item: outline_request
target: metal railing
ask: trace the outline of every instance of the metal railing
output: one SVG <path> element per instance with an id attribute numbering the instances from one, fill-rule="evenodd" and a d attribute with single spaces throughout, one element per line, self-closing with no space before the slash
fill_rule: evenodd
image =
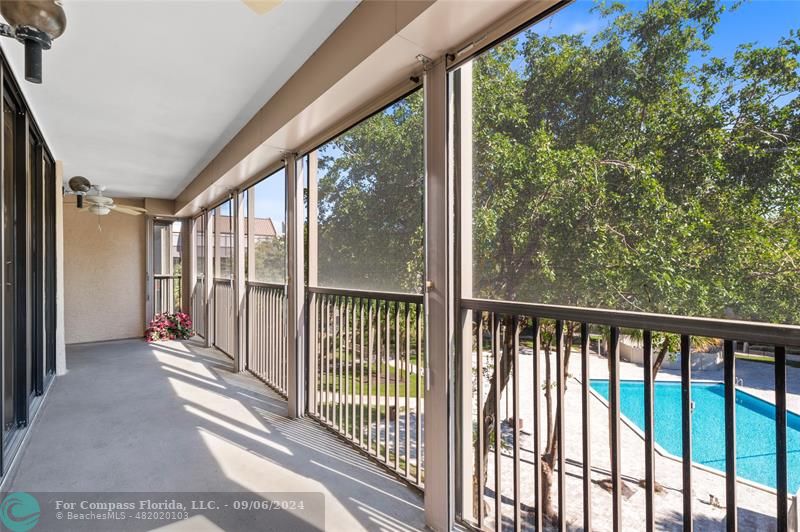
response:
<path id="1" fill-rule="evenodd" d="M 214 295 L 213 299 L 214 303 L 214 345 L 226 354 L 232 357 L 235 349 L 234 319 L 236 309 L 234 287 L 232 279 L 219 278 L 214 278 Z"/>
<path id="2" fill-rule="evenodd" d="M 286 285 L 279 284 L 247 282 L 247 324 L 248 330 L 247 369 L 286 398 L 288 381 L 287 338 L 287 324 L 286 320 L 287 304 Z"/>
<path id="3" fill-rule="evenodd" d="M 472 324 L 471 352 L 459 352 L 459 364 L 471 366 L 472 381 L 461 385 L 472 388 L 472 403 L 468 406 L 472 427 L 461 427 L 463 441 L 472 446 L 465 459 L 472 462 L 472 478 L 460 479 L 465 493 L 461 518 L 481 529 L 567 529 L 567 510 L 580 509 L 580 517 L 571 512 L 570 525 L 592 530 L 592 495 L 608 499 L 608 492 L 593 490 L 594 485 L 604 485 L 610 492 L 610 521 L 599 528 L 624 529 L 622 514 L 623 481 L 639 483 L 644 492 L 644 511 L 632 509 L 650 532 L 663 525 L 656 510 L 672 512 L 674 525 L 691 531 L 699 496 L 692 493 L 693 476 L 710 474 L 725 478 L 722 498 L 727 530 L 737 530 L 737 489 L 742 489 L 737 477 L 736 432 L 736 365 L 735 340 L 769 344 L 774 351 L 776 504 L 774 520 L 766 527 L 787 530 L 788 500 L 786 425 L 786 345 L 800 346 L 800 327 L 606 310 L 471 299 L 461 300 L 462 319 Z M 718 339 L 723 360 L 725 472 L 705 470 L 693 461 L 692 436 L 692 336 Z M 680 456 L 672 457 L 682 506 L 656 509 L 653 496 L 658 487 L 655 478 L 656 451 L 654 413 L 654 344 L 662 357 L 668 333 L 678 339 L 679 375 L 673 378 L 680 387 Z M 643 479 L 632 479 L 621 473 L 622 447 L 620 376 L 620 334 L 641 337 L 641 373 L 644 401 L 643 445 L 644 449 Z M 607 367 L 608 401 L 599 402 L 590 382 L 602 375 L 592 375 L 590 357 L 606 358 L 600 367 Z M 579 348 L 580 372 L 570 373 L 569 359 L 574 342 Z M 592 453 L 600 447 L 608 461 L 608 470 L 592 463 Z M 522 421 L 532 414 L 533 423 L 524 436 Z M 605 433 L 607 423 L 608 437 L 592 438 L 593 426 Z M 578 391 L 564 395 L 571 381 L 578 381 Z M 577 443 L 570 449 L 575 459 L 567 458 L 566 444 Z M 569 419 L 573 429 L 567 436 L 564 419 Z M 592 416 L 599 406 L 607 414 Z M 590 354 L 590 347 L 596 338 L 598 348 Z M 624 456 L 629 465 L 635 453 Z M 600 344 L 608 346 L 602 354 Z"/>
<path id="4" fill-rule="evenodd" d="M 309 377 L 313 395 L 309 408 L 315 417 L 410 483 L 422 487 L 424 482 L 423 419 L 424 411 L 425 369 L 423 296 L 417 295 L 317 288 L 309 288 L 310 373 Z"/>
<path id="5" fill-rule="evenodd" d="M 182 284 L 180 275 L 164 275 L 158 274 L 153 276 L 154 285 L 153 296 L 153 307 L 154 315 L 165 313 L 173 313 L 181 310 L 182 301 L 181 296 L 181 288 Z"/>
<path id="6" fill-rule="evenodd" d="M 205 303 L 206 298 L 205 285 L 205 279 L 199 276 L 196 280 L 191 299 L 191 316 L 193 324 L 194 333 L 204 338 L 207 336 L 206 328 Z"/>

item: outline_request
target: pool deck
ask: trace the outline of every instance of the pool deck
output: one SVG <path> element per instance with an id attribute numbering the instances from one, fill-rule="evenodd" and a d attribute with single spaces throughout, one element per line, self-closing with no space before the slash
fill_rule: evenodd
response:
<path id="1" fill-rule="evenodd" d="M 581 374 L 580 354 L 574 352 L 570 359 L 568 381 L 565 397 L 566 408 L 565 425 L 567 492 L 566 512 L 570 530 L 582 530 L 582 446 L 581 389 L 578 379 Z M 607 405 L 594 394 L 590 401 L 592 480 L 592 531 L 611 530 L 611 495 L 596 482 L 608 478 L 610 467 Z M 644 441 L 638 430 L 622 422 L 620 438 L 621 471 L 624 483 L 632 492 L 622 499 L 622 529 L 627 530 L 644 530 L 645 492 L 637 483 L 644 478 Z M 695 531 L 725 530 L 725 478 L 723 474 L 697 466 L 693 470 L 693 483 Z M 656 454 L 656 482 L 665 488 L 654 496 L 657 530 L 682 530 L 682 463 L 674 457 Z M 738 513 L 740 530 L 775 531 L 776 496 L 773 491 L 740 481 L 737 486 Z M 534 456 L 532 452 L 532 399 L 523 399 L 519 408 L 523 423 L 521 480 L 522 506 L 534 506 Z M 745 385 L 741 389 L 774 404 L 773 366 L 759 362 L 737 361 L 737 377 L 743 378 Z M 503 499 L 504 529 L 513 517 L 513 459 L 504 453 L 501 462 L 501 484 Z M 794 378 L 800 370 L 787 367 L 788 405 L 791 410 L 800 413 L 800 379 Z M 600 379 L 608 377 L 607 359 L 591 354 L 590 359 L 590 377 Z M 528 376 L 532 374 L 533 356 L 521 356 L 520 361 L 521 390 L 533 389 Z M 620 362 L 620 379 L 642 380 L 642 367 L 632 363 Z M 486 495 L 488 515 L 493 515 L 494 457 L 490 455 Z M 721 381 L 723 372 L 719 370 L 693 370 L 693 379 Z M 680 381 L 678 372 L 665 369 L 658 374 L 657 381 Z M 542 435 L 547 430 L 542 418 Z"/>

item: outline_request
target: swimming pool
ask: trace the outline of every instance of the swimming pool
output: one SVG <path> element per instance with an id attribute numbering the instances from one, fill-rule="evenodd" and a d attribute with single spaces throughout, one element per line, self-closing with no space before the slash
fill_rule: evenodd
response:
<path id="1" fill-rule="evenodd" d="M 737 476 L 771 487 L 776 488 L 775 431 L 775 406 L 741 390 L 736 391 L 736 420 Z M 697 382 L 692 384 L 692 397 L 695 407 L 692 417 L 692 447 L 694 461 L 723 472 L 725 471 L 725 450 L 724 383 Z M 678 457 L 682 455 L 681 424 L 681 386 L 679 382 L 657 382 L 654 386 L 654 412 L 655 442 L 667 452 Z M 620 381 L 620 408 L 623 415 L 642 430 L 644 426 L 644 381 Z M 787 412 L 788 485 L 789 493 L 795 493 L 800 487 L 800 416 Z M 591 387 L 602 396 L 608 400 L 608 380 L 591 380 Z"/>

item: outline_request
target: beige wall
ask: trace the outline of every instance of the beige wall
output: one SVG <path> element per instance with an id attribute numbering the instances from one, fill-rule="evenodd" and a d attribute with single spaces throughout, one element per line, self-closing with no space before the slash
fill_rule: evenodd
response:
<path id="1" fill-rule="evenodd" d="M 136 337 L 143 336 L 145 316 L 145 278 L 146 248 L 145 237 L 146 217 L 114 213 L 99 217 L 77 209 L 73 201 L 64 204 L 64 263 L 65 339 L 67 344 Z M 126 203 L 142 207 L 143 202 L 130 201 Z M 98 220 L 102 229 L 98 232 Z"/>

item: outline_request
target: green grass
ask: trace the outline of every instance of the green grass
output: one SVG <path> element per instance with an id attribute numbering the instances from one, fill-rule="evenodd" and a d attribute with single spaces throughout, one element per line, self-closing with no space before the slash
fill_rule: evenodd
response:
<path id="1" fill-rule="evenodd" d="M 364 380 L 361 380 L 360 369 L 357 365 L 352 369 L 356 375 L 345 375 L 340 379 L 338 373 L 334 376 L 332 370 L 328 375 L 332 377 L 331 382 L 323 381 L 330 390 L 347 394 L 362 394 L 366 397 L 369 390 L 369 374 L 365 366 L 364 371 Z M 376 374 L 375 367 L 373 364 L 371 391 L 373 396 L 377 395 L 384 397 L 386 393 L 385 368 L 381 367 L 379 378 L 379 383 L 376 387 Z M 417 388 L 417 374 L 410 371 L 408 375 L 409 385 L 408 393 L 410 397 L 415 397 Z M 395 378 L 395 367 L 389 367 L 389 378 L 388 393 L 390 397 L 394 397 L 396 385 Z M 406 391 L 406 373 L 401 371 L 398 391 L 399 397 L 405 397 Z M 424 380 L 420 378 L 420 386 L 424 386 Z"/>
<path id="2" fill-rule="evenodd" d="M 769 356 L 763 355 L 759 355 L 736 352 L 736 360 L 743 360 L 762 363 L 773 364 L 774 362 L 774 358 Z M 796 368 L 800 368 L 800 362 L 793 360 L 786 359 L 786 365 Z"/>

